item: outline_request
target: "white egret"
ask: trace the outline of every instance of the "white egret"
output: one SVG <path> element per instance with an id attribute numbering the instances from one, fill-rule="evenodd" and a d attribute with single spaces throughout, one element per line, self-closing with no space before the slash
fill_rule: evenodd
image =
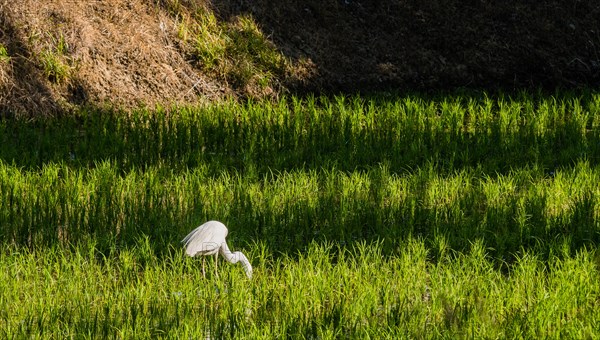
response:
<path id="1" fill-rule="evenodd" d="M 234 263 L 241 262 L 246 274 L 248 278 L 252 278 L 252 267 L 246 256 L 241 251 L 231 252 L 226 242 L 226 237 L 228 234 L 228 229 L 224 224 L 218 221 L 208 221 L 192 231 L 182 240 L 186 250 L 186 254 L 192 257 L 200 255 L 202 256 L 215 255 L 215 273 L 217 277 L 217 265 L 219 252 L 224 257 L 227 262 Z M 204 258 L 203 256 L 202 269 L 203 274 L 205 277 Z"/>

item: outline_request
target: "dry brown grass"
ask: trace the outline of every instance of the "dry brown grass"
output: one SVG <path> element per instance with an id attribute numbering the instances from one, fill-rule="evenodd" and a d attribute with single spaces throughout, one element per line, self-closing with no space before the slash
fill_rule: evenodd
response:
<path id="1" fill-rule="evenodd" d="M 164 9 L 143 1 L 110 0 L 106 1 L 69 1 L 65 0 L 45 1 L 23 0 L 17 4 L 4 0 L 1 5 L 4 13 L 4 20 L 13 24 L 13 32 L 3 34 L 7 43 L 15 54 L 11 65 L 2 67 L 3 85 L 14 87 L 3 101 L 9 104 L 23 103 L 16 108 L 41 112 L 50 111 L 65 104 L 104 103 L 127 107 L 145 105 L 189 103 L 220 98 L 231 91 L 208 78 L 188 62 L 178 46 L 177 23 Z M 58 82 L 43 76 L 39 59 L 44 51 L 55 51 L 58 37 L 63 37 L 67 47 L 64 57 L 72 70 L 65 82 Z M 22 82 L 10 79 L 24 73 L 39 80 Z M 31 100 L 24 100 L 24 94 L 30 95 Z M 14 72 L 15 67 L 23 72 Z"/>

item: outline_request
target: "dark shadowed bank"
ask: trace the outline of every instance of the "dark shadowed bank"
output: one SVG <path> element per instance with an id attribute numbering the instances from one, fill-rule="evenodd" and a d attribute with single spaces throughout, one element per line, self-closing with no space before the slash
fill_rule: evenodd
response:
<path id="1" fill-rule="evenodd" d="M 295 58 L 309 57 L 317 67 L 317 75 L 306 86 L 349 90 L 384 89 L 390 86 L 405 88 L 432 89 L 447 89 L 462 87 L 494 89 L 501 88 L 507 89 L 527 87 L 568 87 L 598 84 L 600 73 L 600 36 L 597 19 L 600 12 L 600 5 L 593 1 L 545 1 L 539 2 L 505 1 L 501 3 L 486 1 L 415 1 L 283 1 L 272 7 L 267 0 L 250 1 L 226 1 L 215 4 L 220 14 L 226 17 L 248 12 L 253 15 L 284 53 Z"/>
<path id="2" fill-rule="evenodd" d="M 571 1 L 460 1 L 456 0 L 328 1 L 181 1 L 165 0 L 148 2 L 113 0 L 101 3 L 41 2 L 31 7 L 31 1 L 13 2 L 2 0 L 0 4 L 0 44 L 6 48 L 6 57 L 0 58 L 0 107 L 4 112 L 25 111 L 38 113 L 85 104 L 133 107 L 143 105 L 195 103 L 227 97 L 278 97 L 281 93 L 334 92 L 367 92 L 393 89 L 427 91 L 444 91 L 462 88 L 511 91 L 524 89 L 597 87 L 600 80 L 600 4 L 593 0 Z M 218 73 L 208 66 L 203 52 L 214 53 L 222 68 Z M 238 82 L 235 72 L 251 72 L 243 77 L 252 78 L 255 72 L 262 79 Z M 47 56 L 55 56 L 54 65 L 66 69 L 49 69 Z M 268 59 L 271 47 L 280 55 Z M 199 46 L 223 43 L 203 50 Z"/>

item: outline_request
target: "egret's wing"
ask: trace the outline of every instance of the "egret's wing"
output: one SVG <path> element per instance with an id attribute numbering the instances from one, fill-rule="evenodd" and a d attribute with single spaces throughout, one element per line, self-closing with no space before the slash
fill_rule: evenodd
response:
<path id="1" fill-rule="evenodd" d="M 226 227 L 221 222 L 215 221 L 209 221 L 198 227 L 189 233 L 182 241 L 186 249 L 186 254 L 190 256 L 201 255 L 211 255 L 217 253 L 222 243 L 224 242 L 228 232 Z"/>

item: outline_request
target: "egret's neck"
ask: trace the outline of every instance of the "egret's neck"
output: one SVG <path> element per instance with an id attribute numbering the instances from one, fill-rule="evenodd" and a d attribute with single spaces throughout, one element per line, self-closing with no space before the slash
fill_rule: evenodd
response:
<path id="1" fill-rule="evenodd" d="M 249 278 L 251 278 L 253 269 L 250 263 L 246 257 L 243 253 L 238 251 L 236 252 L 231 252 L 226 242 L 223 242 L 220 249 L 220 252 L 227 262 L 234 263 L 241 262 L 246 273 Z"/>
<path id="2" fill-rule="evenodd" d="M 230 250 L 226 242 L 221 243 L 220 252 L 227 262 L 233 263 L 237 263 L 239 261 Z"/>

